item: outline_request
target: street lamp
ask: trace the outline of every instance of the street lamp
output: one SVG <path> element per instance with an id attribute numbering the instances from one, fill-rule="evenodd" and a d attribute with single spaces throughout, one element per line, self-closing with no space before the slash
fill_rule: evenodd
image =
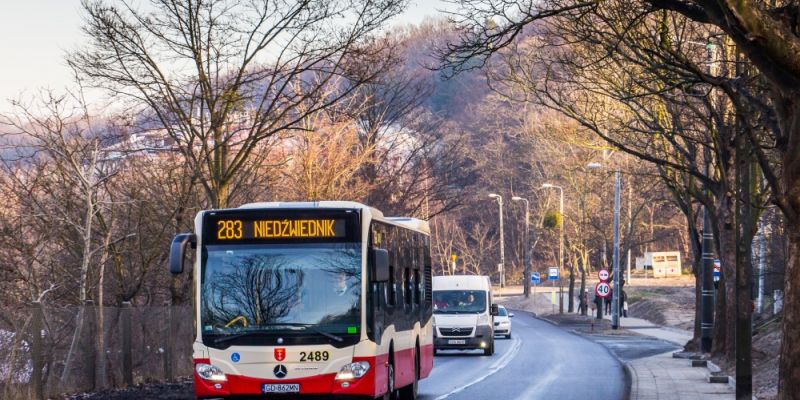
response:
<path id="1" fill-rule="evenodd" d="M 496 200 L 499 206 L 499 218 L 500 240 L 500 285 L 503 289 L 505 285 L 504 268 L 504 239 L 503 216 L 503 200 L 501 195 L 492 193 L 488 197 Z"/>
<path id="2" fill-rule="evenodd" d="M 529 202 L 527 199 L 517 196 L 512 197 L 512 201 L 523 201 L 525 206 L 525 237 L 523 242 L 525 243 L 524 252 L 524 271 L 523 275 L 524 283 L 524 296 L 529 299 L 530 293 L 530 269 L 531 257 L 530 253 L 531 247 L 529 209 Z"/>
<path id="3" fill-rule="evenodd" d="M 563 188 L 559 186 L 548 183 L 545 183 L 540 187 L 544 189 L 549 188 L 558 189 L 560 194 L 559 212 L 561 219 L 560 227 L 559 244 L 559 312 L 563 314 L 563 284 L 560 279 L 563 269 L 563 262 L 564 232 L 564 199 Z"/>
<path id="4" fill-rule="evenodd" d="M 612 329 L 619 329 L 619 322 L 621 295 L 621 287 L 620 280 L 622 275 L 619 266 L 619 256 L 620 234 L 619 230 L 620 218 L 620 206 L 621 174 L 619 168 L 615 172 L 615 186 L 614 209 L 614 231 L 613 256 L 613 262 L 614 286 L 612 294 Z M 593 162 L 586 166 L 590 169 L 599 169 L 602 165 Z"/>

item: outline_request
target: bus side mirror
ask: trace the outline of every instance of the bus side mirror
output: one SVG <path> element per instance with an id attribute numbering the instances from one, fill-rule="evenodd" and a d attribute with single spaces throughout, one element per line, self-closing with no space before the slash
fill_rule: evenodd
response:
<path id="1" fill-rule="evenodd" d="M 492 304 L 490 310 L 491 310 L 490 312 L 492 316 L 498 316 L 499 314 L 499 308 L 497 304 Z"/>
<path id="2" fill-rule="evenodd" d="M 371 266 L 370 274 L 372 282 L 385 282 L 389 280 L 389 255 L 387 249 L 371 248 L 369 256 L 370 258 L 370 268 Z"/>
<path id="3" fill-rule="evenodd" d="M 191 245 L 193 249 L 196 245 L 196 238 L 195 234 L 189 233 L 177 234 L 171 244 L 169 262 L 169 269 L 172 274 L 179 274 L 183 272 L 187 245 Z"/>

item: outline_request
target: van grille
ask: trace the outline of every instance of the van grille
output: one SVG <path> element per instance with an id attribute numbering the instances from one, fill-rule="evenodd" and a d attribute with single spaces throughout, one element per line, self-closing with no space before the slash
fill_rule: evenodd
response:
<path id="1" fill-rule="evenodd" d="M 470 327 L 453 327 L 451 328 L 439 328 L 439 331 L 442 337 L 443 336 L 459 337 L 466 336 L 471 336 L 473 332 L 474 328 Z"/>

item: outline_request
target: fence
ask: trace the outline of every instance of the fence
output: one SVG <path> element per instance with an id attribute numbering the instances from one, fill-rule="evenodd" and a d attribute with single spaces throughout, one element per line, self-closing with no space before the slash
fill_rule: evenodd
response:
<path id="1" fill-rule="evenodd" d="M 39 399 L 60 394 L 95 390 L 103 388 L 126 386 L 149 381 L 171 380 L 176 377 L 190 375 L 192 371 L 193 311 L 189 306 L 157 307 L 133 307 L 128 303 L 123 303 L 122 307 L 98 307 L 89 302 L 83 306 L 51 307 L 35 303 L 29 307 L 13 309 L 0 309 L 0 399 Z"/>

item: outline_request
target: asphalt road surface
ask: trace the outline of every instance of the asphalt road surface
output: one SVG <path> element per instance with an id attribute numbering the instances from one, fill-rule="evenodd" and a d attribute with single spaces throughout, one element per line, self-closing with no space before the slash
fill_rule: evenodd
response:
<path id="1" fill-rule="evenodd" d="M 521 312 L 516 312 L 513 321 L 512 340 L 496 338 L 496 351 L 494 356 L 483 356 L 481 352 L 441 351 L 436 358 L 434 368 L 430 377 L 420 383 L 421 398 L 427 400 L 516 399 L 520 400 L 535 399 L 583 400 L 590 399 L 616 400 L 624 398 L 626 388 L 623 366 L 604 346 Z"/>
<path id="2" fill-rule="evenodd" d="M 607 348 L 614 350 L 618 357 L 629 359 L 670 350 L 673 346 L 644 338 L 596 337 L 590 340 L 570 332 L 570 327 L 560 328 L 522 312 L 514 312 L 512 339 L 496 339 L 496 353 L 492 356 L 484 356 L 481 351 L 443 351 L 436 358 L 432 375 L 420 383 L 420 398 L 426 400 L 522 400 L 535 399 L 584 400 L 591 399 L 614 400 L 623 399 L 626 388 L 623 367 Z M 137 399 L 183 400 L 194 399 L 191 379 L 176 383 L 149 384 L 131 388 L 68 396 L 69 400 L 132 400 Z"/>

